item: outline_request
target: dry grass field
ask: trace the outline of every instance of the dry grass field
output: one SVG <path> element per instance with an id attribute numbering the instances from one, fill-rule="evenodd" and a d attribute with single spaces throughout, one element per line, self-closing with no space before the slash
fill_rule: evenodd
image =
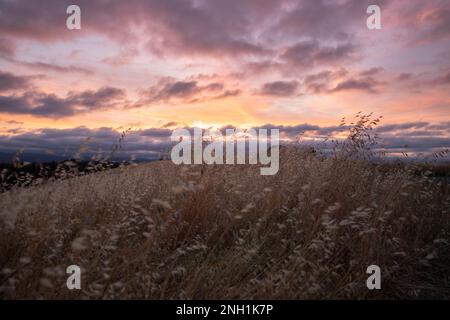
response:
<path id="1" fill-rule="evenodd" d="M 33 309 L 16 305 L 21 300 L 69 300 L 63 317 L 75 310 L 73 300 L 147 300 L 145 317 L 161 308 L 168 317 L 260 316 L 277 317 L 293 310 L 301 317 L 305 314 L 301 300 L 321 300 L 325 308 L 313 306 L 314 310 L 331 310 L 336 317 L 335 306 L 322 300 L 345 300 L 344 312 L 363 317 L 377 308 L 372 305 L 359 314 L 346 300 L 401 300 L 408 300 L 402 311 L 419 300 L 450 300 L 450 0 L 97 0 L 0 0 L 0 303 L 20 311 Z M 247 300 L 295 300 L 294 304 L 265 302 L 251 303 Z"/>
<path id="2" fill-rule="evenodd" d="M 258 167 L 249 165 L 227 166 L 177 166 L 167 161 L 124 167 L 89 175 L 50 182 L 33 187 L 13 189 L 0 195 L 1 210 L 0 245 L 0 298 L 25 298 L 66 299 L 79 298 L 102 299 L 121 298 L 166 299 L 304 299 L 343 298 L 358 299 L 381 298 L 449 298 L 450 193 L 448 183 L 413 173 L 414 169 L 407 166 L 385 167 L 343 157 L 323 157 L 317 154 L 292 148 L 282 148 L 280 172 L 274 176 L 260 176 Z M 366 286 L 366 267 L 372 264 L 380 265 L 382 272 L 382 290 L 368 290 Z M 82 269 L 82 289 L 70 291 L 66 286 L 66 267 L 77 263 Z"/>

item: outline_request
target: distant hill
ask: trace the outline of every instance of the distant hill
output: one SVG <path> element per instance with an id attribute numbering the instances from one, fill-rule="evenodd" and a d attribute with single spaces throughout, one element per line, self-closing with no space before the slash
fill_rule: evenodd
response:
<path id="1" fill-rule="evenodd" d="M 37 163 L 60 162 L 67 160 L 71 158 L 70 156 L 65 156 L 49 154 L 37 153 L 25 152 L 20 155 L 20 160 L 26 162 Z M 0 152 L 0 164 L 8 164 L 12 163 L 12 160 L 15 154 L 14 153 Z M 157 158 L 143 157 L 138 157 L 132 161 L 137 162 L 144 162 L 158 160 Z M 130 161 L 129 157 L 117 155 L 119 156 L 113 156 L 112 161 Z M 86 161 L 90 160 L 90 154 L 82 159 Z"/>
<path id="2" fill-rule="evenodd" d="M 20 155 L 20 159 L 23 161 L 30 162 L 35 162 L 40 163 L 45 162 L 60 161 L 64 161 L 68 157 L 58 156 L 59 155 L 43 154 L 24 153 Z M 11 163 L 14 156 L 14 153 L 10 153 L 0 152 L 0 164 L 6 164 Z"/>

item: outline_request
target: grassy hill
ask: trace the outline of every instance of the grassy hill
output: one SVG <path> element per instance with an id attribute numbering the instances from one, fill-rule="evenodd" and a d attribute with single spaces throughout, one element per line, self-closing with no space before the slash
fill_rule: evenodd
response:
<path id="1" fill-rule="evenodd" d="M 175 166 L 169 160 L 123 167 L 79 177 L 54 181 L 33 187 L 13 189 L 0 195 L 0 298 L 90 298 L 94 299 L 125 298 L 159 299 L 164 298 L 230 299 L 243 298 L 297 299 L 348 298 L 450 298 L 450 249 L 450 197 L 448 180 L 431 178 L 408 166 L 384 166 L 345 157 L 323 157 L 318 154 L 286 147 L 281 153 L 280 172 L 274 176 L 260 176 L 258 165 Z M 66 267 L 74 263 L 82 268 L 82 290 L 69 291 L 66 286 Z M 366 268 L 373 264 L 380 266 L 382 274 L 382 290 L 368 290 L 366 286 Z"/>

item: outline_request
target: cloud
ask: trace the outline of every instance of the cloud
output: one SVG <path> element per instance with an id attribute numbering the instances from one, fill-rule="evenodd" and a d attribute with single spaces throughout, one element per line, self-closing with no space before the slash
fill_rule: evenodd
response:
<path id="1" fill-rule="evenodd" d="M 450 85 L 450 71 L 445 74 L 432 80 L 430 83 L 430 85 L 434 86 L 435 85 Z"/>
<path id="2" fill-rule="evenodd" d="M 428 41 L 446 39 L 450 39 L 450 18 L 449 20 L 450 12 L 450 6 L 447 1 L 446 7 L 440 8 L 436 8 L 430 12 L 429 12 L 424 15 L 422 20 L 426 25 L 423 29 L 421 36 Z"/>
<path id="3" fill-rule="evenodd" d="M 344 63 L 348 64 L 353 62 L 357 56 L 358 48 L 355 44 L 348 42 L 337 42 L 332 44 L 315 40 L 303 40 L 289 45 L 277 48 L 271 58 L 264 57 L 255 61 L 251 61 L 245 64 L 246 73 L 254 76 L 256 75 L 276 73 L 286 76 L 298 76 L 299 71 L 311 70 L 319 67 L 338 66 Z"/>
<path id="4" fill-rule="evenodd" d="M 239 95 L 242 92 L 238 89 L 227 89 L 225 84 L 222 82 L 207 82 L 191 79 L 183 80 L 179 80 L 172 78 L 163 78 L 155 85 L 146 90 L 142 90 L 141 93 L 142 100 L 137 105 L 160 103 L 194 103 L 225 98 Z"/>
<path id="5" fill-rule="evenodd" d="M 169 128 L 179 126 L 179 123 L 177 122 L 172 121 L 170 122 L 169 122 L 163 125 L 162 128 Z"/>
<path id="6" fill-rule="evenodd" d="M 358 71 L 349 71 L 343 68 L 336 70 L 327 70 L 306 76 L 304 79 L 305 86 L 308 93 L 317 94 L 330 94 L 338 92 L 351 90 L 358 91 L 362 91 L 370 93 L 378 93 L 385 81 L 376 80 L 375 77 L 381 77 L 380 74 L 384 69 L 378 67 L 356 72 Z"/>
<path id="7" fill-rule="evenodd" d="M 12 40 L 4 38 L 0 38 L 0 58 L 9 59 L 13 57 L 15 53 L 15 49 L 16 49 L 14 42 Z"/>
<path id="8" fill-rule="evenodd" d="M 274 57 L 282 46 L 298 39 L 333 42 L 342 44 L 324 51 L 322 57 L 336 60 L 336 56 L 345 55 L 348 50 L 358 48 L 365 39 L 358 38 L 365 27 L 366 8 L 373 3 L 369 0 L 353 0 L 331 1 L 326 0 L 308 1 L 280 0 L 276 1 L 264 0 L 173 0 L 169 1 L 153 0 L 118 0 L 100 1 L 80 0 L 76 2 L 82 9 L 83 29 L 79 32 L 69 32 L 65 27 L 65 10 L 72 2 L 68 0 L 16 1 L 0 0 L 0 35 L 16 38 L 29 39 L 49 42 L 54 41 L 69 40 L 88 35 L 102 35 L 119 44 L 132 41 L 143 45 L 142 47 L 159 56 L 176 55 L 194 55 L 220 57 Z M 409 37 L 420 37 L 429 41 L 436 39 L 446 39 L 450 33 L 448 14 L 450 7 L 447 1 L 408 1 L 407 5 L 400 1 L 378 0 L 377 4 L 382 8 L 386 21 L 397 27 Z M 136 54 L 134 47 L 122 51 L 117 57 L 105 58 L 105 62 L 115 64 L 126 63 L 130 57 Z M 142 32 L 136 33 L 136 25 Z"/>
<path id="9" fill-rule="evenodd" d="M 347 40 L 351 38 L 355 31 L 365 27 L 366 8 L 374 1 L 366 0 L 354 0 L 336 1 L 319 0 L 315 1 L 301 1 L 295 2 L 279 20 L 274 29 L 276 35 L 281 36 L 288 36 L 297 38 L 306 37 L 323 40 Z M 376 4 L 385 10 L 389 8 L 389 1 L 385 0 L 378 0 Z"/>
<path id="10" fill-rule="evenodd" d="M 364 92 L 373 93 L 377 93 L 378 91 L 378 87 L 382 83 L 370 77 L 365 77 L 361 78 L 355 79 L 350 79 L 340 82 L 330 91 L 335 92 L 353 90 L 366 91 Z"/>
<path id="11" fill-rule="evenodd" d="M 420 121 L 416 122 L 412 122 L 384 125 L 375 129 L 375 131 L 382 139 L 382 146 L 388 150 L 388 152 L 418 152 L 429 153 L 434 152 L 440 149 L 450 148 L 450 122 L 432 123 Z"/>
<path id="12" fill-rule="evenodd" d="M 302 52 L 307 54 L 306 60 L 340 62 L 356 49 L 353 34 L 356 27 L 361 28 L 361 18 L 370 2 L 365 0 L 348 0 L 335 3 L 329 1 L 255 0 L 242 1 L 238 0 L 219 1 L 215 0 L 173 0 L 169 1 L 153 0 L 130 0 L 125 2 L 120 0 L 98 1 L 79 0 L 77 4 L 82 8 L 83 29 L 79 32 L 69 32 L 64 26 L 65 10 L 71 2 L 67 0 L 47 0 L 39 2 L 23 0 L 10 1 L 0 0 L 0 35 L 7 35 L 19 39 L 30 39 L 50 42 L 75 39 L 87 35 L 103 35 L 121 46 L 128 42 L 138 43 L 143 50 L 147 50 L 157 56 L 206 56 L 215 57 L 274 59 L 287 44 L 299 39 L 306 40 L 287 50 L 286 56 L 304 66 L 306 62 L 301 57 Z M 104 62 L 116 65 L 126 63 L 138 53 L 137 45 L 123 49 L 118 56 L 103 58 Z M 319 44 L 333 39 L 338 44 L 334 46 Z M 377 4 L 384 5 L 387 1 L 379 0 Z M 142 31 L 136 33 L 136 25 Z"/>
<path id="13" fill-rule="evenodd" d="M 25 132 L 19 132 L 13 135 L 0 135 L 0 153 L 9 154 L 15 153 L 18 149 L 22 149 L 30 160 L 42 158 L 38 155 L 47 155 L 46 159 L 54 158 L 59 159 L 63 158 L 67 159 L 71 158 L 79 151 L 81 146 L 85 145 L 86 149 L 83 153 L 83 158 L 88 159 L 97 154 L 105 156 L 109 155 L 121 133 L 120 131 L 106 127 L 91 129 L 84 127 L 78 127 L 67 129 L 53 129 L 47 128 Z M 144 159 L 154 159 L 161 153 L 167 150 L 171 145 L 170 136 L 170 131 L 166 132 L 153 129 L 153 133 L 151 130 L 139 131 L 133 131 L 126 135 L 120 152 L 118 152 L 117 157 L 122 158 L 129 158 L 134 155 Z"/>
<path id="14" fill-rule="evenodd" d="M 113 145 L 122 133 L 116 129 L 105 127 L 93 129 L 85 127 L 62 129 L 45 128 L 36 130 L 19 130 L 6 135 L 0 135 L 0 153 L 13 153 L 22 148 L 29 154 L 39 155 L 50 153 L 59 157 L 70 158 L 79 150 L 81 145 L 86 144 L 89 138 L 88 146 L 85 156 L 89 157 L 103 150 L 104 155 L 111 151 Z M 450 122 L 435 123 L 421 122 L 390 124 L 379 127 L 374 131 L 381 136 L 381 146 L 385 147 L 388 153 L 405 151 L 410 152 L 431 152 L 437 149 L 450 147 Z M 156 158 L 159 153 L 168 151 L 173 144 L 170 140 L 171 130 L 165 126 L 158 128 L 150 128 L 132 131 L 127 134 L 122 144 L 122 150 L 120 154 L 121 158 L 128 158 L 132 155 L 148 159 Z M 324 143 L 326 137 L 343 131 L 347 131 L 349 127 L 345 126 L 322 126 L 306 123 L 294 125 L 278 125 L 269 123 L 253 129 L 279 129 L 281 138 L 297 142 L 299 137 L 305 138 L 303 144 L 314 145 Z M 227 127 L 235 130 L 235 126 L 229 125 L 220 128 L 223 133 Z M 183 127 L 192 133 L 193 127 Z M 175 122 L 170 126 L 176 126 Z"/>
<path id="15" fill-rule="evenodd" d="M 284 73 L 284 69 L 286 68 L 286 63 L 281 63 L 283 62 L 276 61 L 269 59 L 262 59 L 264 60 L 250 62 L 245 65 L 245 69 L 249 74 L 254 75 L 260 75 L 266 73 L 276 72 L 280 72 Z"/>
<path id="16" fill-rule="evenodd" d="M 450 139 L 447 137 L 412 137 L 404 136 L 402 137 L 396 136 L 383 137 L 383 146 L 391 152 L 399 151 L 410 152 L 432 152 L 437 150 L 435 149 L 443 149 L 450 148 Z"/>
<path id="17" fill-rule="evenodd" d="M 113 66 L 119 66 L 128 64 L 131 60 L 139 54 L 139 50 L 138 48 L 133 46 L 129 46 L 129 47 L 122 48 L 120 52 L 117 55 L 103 59 L 102 62 Z"/>
<path id="18" fill-rule="evenodd" d="M 23 122 L 12 120 L 7 120 L 9 121 L 4 121 L 5 123 L 15 125 L 20 125 L 24 124 Z"/>
<path id="19" fill-rule="evenodd" d="M 403 72 L 399 74 L 396 78 L 397 81 L 404 82 L 411 80 L 414 76 L 412 73 L 408 72 Z"/>
<path id="20" fill-rule="evenodd" d="M 216 96 L 212 97 L 212 100 L 217 100 L 224 99 L 230 97 L 234 97 L 239 96 L 242 92 L 242 90 L 238 89 L 234 89 L 232 90 L 226 90 L 224 91 L 220 94 Z"/>
<path id="21" fill-rule="evenodd" d="M 258 97 L 230 98 L 253 92 L 246 87 L 262 84 L 256 90 L 260 93 L 277 97 L 293 97 L 299 94 L 334 95 L 338 97 L 305 97 L 305 107 L 294 111 L 298 116 L 314 108 L 314 116 L 331 110 L 329 106 L 335 103 L 340 109 L 353 107 L 342 105 L 347 101 L 355 101 L 365 93 L 380 94 L 372 103 L 386 103 L 386 112 L 396 117 L 405 104 L 408 89 L 428 88 L 440 84 L 427 96 L 423 95 L 421 101 L 428 100 L 430 104 L 445 104 L 443 91 L 450 81 L 449 74 L 438 74 L 435 70 L 449 70 L 441 54 L 447 52 L 448 46 L 445 42 L 435 43 L 449 37 L 448 18 L 449 2 L 439 0 L 421 1 L 417 0 L 403 1 L 379 0 L 382 11 L 383 31 L 368 31 L 365 24 L 367 6 L 373 3 L 369 0 L 277 0 L 169 0 L 140 0 L 76 1 L 82 10 L 82 30 L 70 31 L 65 28 L 65 10 L 72 2 L 68 0 L 0 0 L 0 58 L 8 70 L 52 72 L 59 84 L 51 84 L 48 88 L 60 88 L 81 79 L 72 79 L 72 74 L 93 76 L 83 84 L 95 83 L 120 87 L 124 84 L 133 89 L 145 83 L 137 102 L 125 104 L 134 107 L 160 104 L 183 105 L 228 98 L 239 103 L 230 104 L 230 111 L 245 112 L 248 117 L 266 117 L 281 104 L 270 101 L 271 105 L 243 106 L 262 99 Z M 64 94 L 59 91 L 45 93 L 8 81 L 11 92 L 2 93 L 0 108 L 3 112 L 58 118 L 96 110 L 115 108 L 123 99 L 119 97 L 100 103 L 91 92 L 82 97 L 80 93 Z M 222 78 L 197 78 L 188 76 L 197 72 L 228 74 Z M 406 47 L 407 40 L 424 37 L 422 44 L 429 42 L 429 46 Z M 223 118 L 225 103 L 210 103 L 217 106 Z M 174 76 L 157 83 L 153 80 L 167 75 Z M 349 99 L 339 96 L 342 92 L 355 94 Z M 174 119 L 186 119 L 188 109 Z M 379 52 L 389 48 L 389 59 Z M 394 77 L 402 71 L 408 71 L 399 78 Z M 318 102 L 315 106 L 308 104 L 314 100 Z M 410 112 L 401 117 L 414 116 Z M 143 64 L 152 61 L 152 67 Z M 203 115 L 210 118 L 213 112 Z M 383 70 L 378 63 L 388 69 Z"/>
<path id="22" fill-rule="evenodd" d="M 295 66 L 307 67 L 311 67 L 318 64 L 325 65 L 337 63 L 340 63 L 347 60 L 351 60 L 355 51 L 355 47 L 348 43 L 333 45 L 335 46 L 321 44 L 317 41 L 303 41 L 291 46 L 287 47 L 281 56 L 282 59 Z"/>
<path id="23" fill-rule="evenodd" d="M 171 83 L 166 83 L 162 88 L 157 91 L 152 99 L 157 101 L 162 100 L 168 100 L 172 98 L 182 98 L 191 97 L 207 88 L 201 88 L 198 86 L 196 81 L 176 81 Z M 215 88 L 215 86 L 212 87 Z"/>
<path id="24" fill-rule="evenodd" d="M 446 132 L 450 133 L 450 121 L 446 121 L 448 122 L 443 122 L 436 124 L 429 124 L 427 127 L 427 129 L 432 130 L 439 130 L 448 131 Z"/>
<path id="25" fill-rule="evenodd" d="M 17 76 L 10 73 L 0 71 L 0 92 L 15 90 L 22 90 L 28 88 L 30 85 L 31 79 L 30 77 L 22 76 Z"/>
<path id="26" fill-rule="evenodd" d="M 422 129 L 431 125 L 427 122 L 406 122 L 408 123 L 383 125 L 377 128 L 377 132 L 390 132 L 402 130 L 415 129 Z"/>
<path id="27" fill-rule="evenodd" d="M 284 97 L 288 96 L 292 96 L 296 94 L 299 86 L 298 82 L 294 80 L 295 81 L 278 81 L 266 83 L 263 85 L 260 91 L 260 94 L 274 96 Z"/>
<path id="28" fill-rule="evenodd" d="M 405 122 L 407 123 L 388 124 L 377 127 L 372 131 L 382 138 L 382 145 L 388 148 L 397 147 L 402 143 L 412 149 L 437 148 L 450 146 L 450 122 L 433 123 L 425 122 Z M 305 137 L 314 138 L 318 141 L 322 141 L 329 136 L 347 132 L 351 126 L 347 125 L 341 126 L 322 126 L 305 123 L 291 126 L 281 125 L 267 124 L 253 128 L 256 129 L 260 128 L 271 129 L 279 129 L 282 137 L 296 141 L 299 136 Z"/>
<path id="29" fill-rule="evenodd" d="M 405 123 L 386 125 L 377 128 L 373 131 L 379 136 L 379 148 L 383 148 L 387 154 L 397 153 L 401 152 L 430 154 L 439 150 L 450 148 L 450 122 L 445 122 L 436 124 L 432 124 L 425 122 L 417 122 L 415 123 Z M 280 128 L 280 138 L 296 141 L 301 138 L 302 143 L 312 146 L 325 146 L 329 145 L 329 141 L 325 139 L 336 134 L 348 132 L 349 126 L 332 126 L 324 127 L 308 124 L 304 124 L 292 126 L 279 126 L 270 124 L 266 124 L 260 128 Z"/>
<path id="30" fill-rule="evenodd" d="M 117 103 L 117 100 L 122 100 L 126 95 L 124 90 L 112 87 L 103 87 L 95 91 L 91 90 L 87 90 L 82 92 L 69 92 L 68 96 L 66 99 L 70 104 L 75 105 L 81 106 L 88 107 L 92 109 L 104 108 L 108 108 L 112 106 Z"/>
<path id="31" fill-rule="evenodd" d="M 335 70 L 327 70 L 312 74 L 309 75 L 304 78 L 304 84 L 308 93 L 317 94 L 328 93 L 331 91 L 330 84 L 334 82 L 347 76 L 349 72 L 345 69 L 341 69 Z"/>
<path id="32" fill-rule="evenodd" d="M 143 136 L 151 137 L 156 138 L 166 137 L 166 138 L 171 136 L 172 130 L 165 128 L 149 128 L 151 129 L 147 129 L 139 131 L 139 134 Z"/>
<path id="33" fill-rule="evenodd" d="M 0 96 L 0 112 L 14 114 L 25 114 L 30 112 L 31 108 L 31 107 L 28 100 L 25 96 Z"/>
<path id="34" fill-rule="evenodd" d="M 18 61 L 16 60 L 15 62 L 20 65 L 27 67 L 30 69 L 42 71 L 48 71 L 62 73 L 80 73 L 86 75 L 92 75 L 93 71 L 90 70 L 82 67 L 70 65 L 68 66 L 63 66 L 55 64 L 50 63 L 38 62 L 28 62 Z"/>
<path id="35" fill-rule="evenodd" d="M 305 123 L 291 126 L 270 124 L 271 123 L 256 127 L 253 129 L 279 129 L 281 134 L 283 137 L 295 140 L 297 137 L 299 135 L 307 133 L 312 133 L 317 131 L 321 129 L 321 126 Z"/>
<path id="36" fill-rule="evenodd" d="M 394 8 L 397 10 L 403 9 L 402 15 L 389 18 L 395 23 L 395 27 L 401 30 L 407 28 L 409 32 L 403 34 L 408 45 L 416 46 L 444 41 L 450 39 L 450 23 L 448 17 L 450 13 L 450 4 L 448 1 L 434 0 L 429 1 L 424 1 L 410 2 L 408 6 L 398 7 Z"/>
<path id="37" fill-rule="evenodd" d="M 54 94 L 49 94 L 36 91 L 28 91 L 20 95 L 0 96 L 0 112 L 12 114 L 28 114 L 42 117 L 59 118 L 71 116 L 78 114 L 96 110 L 107 109 L 118 107 L 125 97 L 125 90 L 109 87 L 103 87 L 95 91 L 89 90 L 81 92 L 69 92 L 66 98 L 62 98 Z"/>
<path id="38" fill-rule="evenodd" d="M 364 77 L 371 77 L 379 74 L 384 71 L 384 68 L 380 67 L 374 67 L 369 69 L 361 71 L 359 74 L 359 76 Z"/>
<path id="39" fill-rule="evenodd" d="M 83 26 L 82 32 L 77 33 L 67 32 L 64 22 L 66 9 L 72 2 L 64 0 L 46 0 L 39 3 L 21 0 L 13 1 L 1 0 L 0 5 L 0 34 L 6 34 L 16 37 L 49 41 L 65 39 L 71 39 L 84 34 L 84 30 L 103 35 L 120 43 L 126 40 L 135 39 L 134 27 L 139 24 L 146 33 L 146 48 L 158 55 L 174 54 L 203 54 L 226 55 L 234 56 L 244 54 L 259 54 L 265 51 L 251 36 L 246 37 L 244 30 L 252 31 L 250 21 L 246 21 L 244 14 L 251 13 L 253 9 L 260 12 L 257 2 L 253 1 L 248 5 L 244 5 L 249 8 L 242 13 L 243 6 L 229 3 L 225 6 L 219 2 L 179 0 L 166 1 L 154 0 L 143 1 L 131 0 L 125 2 L 118 0 L 103 2 L 80 0 L 76 3 L 82 8 Z M 276 4 L 270 4 L 264 1 L 271 8 L 276 8 Z M 114 59 L 106 62 L 119 62 Z"/>

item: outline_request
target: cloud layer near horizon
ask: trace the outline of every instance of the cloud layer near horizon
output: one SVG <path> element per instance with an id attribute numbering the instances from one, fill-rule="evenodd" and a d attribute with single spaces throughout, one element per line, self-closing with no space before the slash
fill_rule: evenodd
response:
<path id="1" fill-rule="evenodd" d="M 17 129 L 7 135 L 0 135 L 0 152 L 10 156 L 20 150 L 26 154 L 29 159 L 42 159 L 42 155 L 47 159 L 70 159 L 83 148 L 84 159 L 88 159 L 93 156 L 108 155 L 122 133 L 121 131 L 106 127 L 91 129 L 84 127 L 78 127 L 69 129 L 53 129 L 45 128 L 32 131 Z M 443 122 L 435 124 L 424 122 L 411 122 L 398 125 L 384 125 L 374 129 L 373 134 L 377 134 L 379 143 L 378 148 L 385 150 L 389 154 L 400 154 L 405 153 L 429 155 L 434 152 L 450 148 L 450 141 L 447 137 L 450 133 L 450 122 Z M 168 123 L 169 128 L 152 128 L 128 131 L 116 156 L 122 159 L 156 159 L 162 154 L 170 153 L 170 149 L 174 144 L 170 138 L 173 129 L 178 125 L 174 123 Z M 268 130 L 275 128 L 280 130 L 280 137 L 284 143 L 293 143 L 300 146 L 315 146 L 319 148 L 328 148 L 330 144 L 327 138 L 337 134 L 343 137 L 348 133 L 349 126 L 321 126 L 304 123 L 299 125 L 288 126 L 269 124 L 253 128 L 257 131 L 262 128 Z M 225 136 L 225 129 L 238 129 L 231 125 L 218 128 Z M 193 127 L 181 127 L 188 130 L 193 135 Z M 204 136 L 209 136 L 204 128 Z"/>

